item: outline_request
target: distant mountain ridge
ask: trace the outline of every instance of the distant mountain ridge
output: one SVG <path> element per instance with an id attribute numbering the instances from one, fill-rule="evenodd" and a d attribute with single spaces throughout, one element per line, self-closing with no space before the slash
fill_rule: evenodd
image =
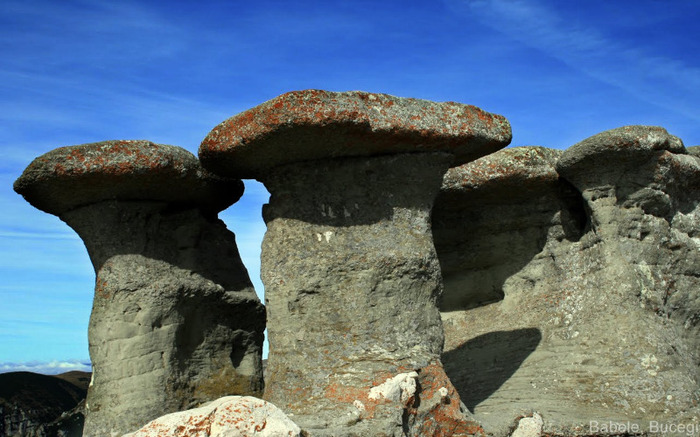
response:
<path id="1" fill-rule="evenodd" d="M 89 372 L 72 371 L 58 375 L 45 375 L 28 372 L 13 372 L 0 374 L 0 437 L 21 436 L 45 437 L 81 435 L 84 418 L 82 410 L 91 376 Z"/>

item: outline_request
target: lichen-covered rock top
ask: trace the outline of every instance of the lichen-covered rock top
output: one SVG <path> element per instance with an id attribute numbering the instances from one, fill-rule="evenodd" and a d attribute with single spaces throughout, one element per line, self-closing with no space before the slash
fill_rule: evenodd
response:
<path id="1" fill-rule="evenodd" d="M 556 163 L 562 152 L 558 150 L 537 146 L 524 146 L 505 149 L 449 170 L 443 178 L 441 192 L 468 193 L 472 197 L 480 192 L 507 191 L 526 189 L 545 184 L 557 183 L 558 175 L 555 168 Z"/>
<path id="2" fill-rule="evenodd" d="M 445 151 L 455 155 L 454 165 L 462 164 L 498 150 L 508 145 L 512 137 L 510 124 L 503 116 L 489 113 L 474 106 L 450 102 L 443 103 L 356 91 L 350 92 L 333 92 L 318 90 L 289 92 L 226 120 L 212 130 L 200 145 L 199 154 L 204 166 L 219 174 L 245 178 L 258 177 L 270 168 L 294 162 L 350 156 L 367 156 L 400 153 Z"/>
<path id="3" fill-rule="evenodd" d="M 619 168 L 627 164 L 634 163 L 638 160 L 647 158 L 652 155 L 664 151 L 679 154 L 687 153 L 682 141 L 677 137 L 670 134 L 662 127 L 651 126 L 631 125 L 605 131 L 590 137 L 568 148 L 562 155 L 557 164 L 557 170 L 565 177 L 575 177 L 578 173 L 605 171 L 605 168 L 615 167 Z"/>
<path id="4" fill-rule="evenodd" d="M 189 204 L 217 212 L 227 207 L 239 199 L 243 192 L 243 183 L 238 179 L 224 179 L 211 174 L 202 168 L 196 157 L 186 150 L 176 146 L 156 144 L 143 140 L 115 140 L 57 148 L 35 159 L 15 182 L 14 189 L 36 208 L 57 215 L 77 207 L 106 200 L 150 200 Z"/>

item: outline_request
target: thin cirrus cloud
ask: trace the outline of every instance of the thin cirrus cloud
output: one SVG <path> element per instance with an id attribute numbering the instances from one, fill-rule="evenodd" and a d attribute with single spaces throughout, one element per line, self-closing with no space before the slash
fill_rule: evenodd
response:
<path id="1" fill-rule="evenodd" d="M 43 88 L 51 89 L 55 96 L 43 94 L 34 100 L 17 105 L 9 103 L 0 103 L 0 109 L 5 108 L 0 118 L 7 129 L 16 129 L 21 131 L 18 135 L 27 134 L 22 130 L 28 121 L 40 119 L 42 123 L 36 127 L 32 137 L 22 137 L 19 146 L 7 144 L 2 153 L 3 157 L 28 164 L 31 159 L 56 147 L 110 139 L 121 139 L 125 135 L 121 126 L 130 126 L 128 139 L 149 139 L 153 141 L 179 145 L 195 153 L 199 143 L 210 127 L 226 118 L 227 113 L 209 104 L 193 99 L 151 90 L 137 84 L 117 83 L 108 86 L 102 81 L 92 79 L 79 82 L 72 78 L 36 76 L 32 74 L 18 80 L 33 84 L 44 83 Z M 44 131 L 58 133 L 50 142 L 37 140 Z"/>
<path id="2" fill-rule="evenodd" d="M 38 71 L 54 68 L 51 72 L 56 75 L 74 73 L 102 67 L 106 73 L 115 68 L 119 60 L 132 61 L 136 49 L 144 62 L 170 56 L 177 50 L 178 29 L 155 13 L 135 2 L 113 2 L 71 1 L 61 2 L 41 1 L 28 3 L 9 0 L 3 3 L 5 16 L 10 17 L 0 31 L 0 35 L 13 36 L 20 34 L 24 37 L 13 44 L 15 51 L 31 49 L 33 51 L 13 59 L 7 59 L 5 65 Z M 91 64 L 79 66 L 74 60 L 81 57 L 91 59 Z M 66 54 L 60 47 L 68 43 L 72 51 Z M 139 38 L 128 38 L 129 33 L 137 34 Z M 103 60 L 110 63 L 102 64 Z"/>
<path id="3" fill-rule="evenodd" d="M 594 21 L 577 21 L 575 9 L 560 12 L 544 2 L 528 0 L 478 0 L 461 3 L 482 22 L 524 44 L 535 48 L 596 79 L 625 91 L 646 102 L 674 112 L 696 121 L 700 121 L 700 69 L 680 60 L 633 45 L 633 41 L 620 39 L 614 40 L 597 27 Z M 677 3 L 668 2 L 668 7 L 683 7 Z"/>

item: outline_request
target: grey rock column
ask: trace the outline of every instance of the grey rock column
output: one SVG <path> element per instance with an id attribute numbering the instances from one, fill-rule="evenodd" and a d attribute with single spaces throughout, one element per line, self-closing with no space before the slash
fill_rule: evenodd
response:
<path id="1" fill-rule="evenodd" d="M 216 216 L 218 212 L 237 200 L 243 192 L 241 180 L 216 178 L 203 170 L 193 155 L 178 147 L 154 144 L 146 141 L 107 141 L 56 149 L 36 159 L 15 183 L 15 190 L 37 208 L 58 216 L 76 231 L 83 239 L 96 272 L 95 294 L 88 332 L 93 376 L 86 403 L 85 436 L 119 435 L 137 429 L 154 418 L 230 394 L 260 395 L 263 389 L 261 353 L 265 320 L 264 308 L 257 297 L 238 253 L 234 236 Z"/>
<path id="2" fill-rule="evenodd" d="M 610 295 L 609 302 L 620 302 L 620 308 L 632 301 L 633 309 L 627 309 L 608 326 L 622 340 L 619 345 L 631 350 L 624 358 L 613 355 L 619 368 L 617 397 L 624 398 L 631 407 L 624 410 L 628 417 L 642 409 L 646 411 L 644 417 L 655 416 L 665 421 L 678 423 L 700 419 L 700 376 L 697 371 L 700 360 L 700 300 L 698 296 L 700 285 L 700 158 L 686 150 L 681 140 L 660 127 L 648 126 L 626 126 L 597 134 L 584 140 L 565 151 L 557 165 L 557 171 L 580 191 L 590 215 L 590 220 L 606 276 L 598 289 Z"/>
<path id="3" fill-rule="evenodd" d="M 265 397 L 288 413 L 310 435 L 468 435 L 482 432 L 466 413 L 439 360 L 444 338 L 437 303 L 443 288 L 430 230 L 430 211 L 445 171 L 453 161 L 463 162 L 504 147 L 510 140 L 510 127 L 505 119 L 474 107 L 452 103 L 439 103 L 358 92 L 338 93 L 311 91 L 288 93 L 223 122 L 208 135 L 199 150 L 203 165 L 216 173 L 261 179 L 272 195 L 263 213 L 268 228 L 263 242 L 262 277 L 266 290 L 270 347 Z"/>
<path id="4" fill-rule="evenodd" d="M 434 239 L 445 282 L 445 297 L 441 307 L 446 340 L 442 363 L 469 410 L 495 436 L 509 436 L 518 417 L 541 415 L 544 435 L 596 435 L 595 424 L 630 424 L 648 433 L 650 420 L 666 423 L 695 423 L 698 413 L 698 300 L 700 257 L 700 161 L 684 150 L 680 140 L 659 127 L 631 126 L 598 134 L 562 151 L 531 147 L 506 149 L 454 169 L 447 173 L 433 210 Z"/>
<path id="5" fill-rule="evenodd" d="M 450 170 L 445 176 L 433 210 L 433 234 L 442 270 L 445 288 L 440 307 L 444 313 L 463 310 L 502 300 L 504 296 L 505 281 L 533 260 L 549 239 L 578 239 L 586 222 L 583 206 L 575 189 L 561 181 L 554 167 L 562 151 L 536 146 L 525 146 L 505 149 Z"/>

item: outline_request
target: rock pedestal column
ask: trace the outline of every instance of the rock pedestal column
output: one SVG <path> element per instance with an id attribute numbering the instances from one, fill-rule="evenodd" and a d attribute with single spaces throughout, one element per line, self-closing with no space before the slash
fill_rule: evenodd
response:
<path id="1" fill-rule="evenodd" d="M 441 303 L 441 310 L 446 313 L 463 310 L 502 300 L 504 296 L 505 281 L 531 262 L 549 239 L 574 239 L 580 236 L 585 220 L 583 208 L 575 189 L 562 182 L 554 168 L 562 151 L 535 146 L 525 146 L 505 149 L 450 170 L 445 176 L 433 210 L 433 236 L 440 261 L 445 289 Z"/>
<path id="2" fill-rule="evenodd" d="M 563 152 L 531 147 L 506 149 L 449 171 L 433 210 L 434 239 L 445 282 L 445 297 L 442 304 L 446 343 L 442 359 L 447 373 L 467 406 L 493 436 L 510 436 L 519 417 L 541 423 L 544 435 L 598 435 L 609 423 L 625 426 L 617 431 L 656 434 L 650 422 L 676 424 L 698 422 L 698 300 L 700 257 L 699 159 L 686 151 L 680 140 L 659 127 L 629 126 L 592 136 Z"/>
<path id="3" fill-rule="evenodd" d="M 96 272 L 95 294 L 89 328 L 89 339 L 93 376 L 87 399 L 84 436 L 97 436 L 127 433 L 164 414 L 188 408 L 230 394 L 261 394 L 263 389 L 261 353 L 265 315 L 237 251 L 235 237 L 216 216 L 219 211 L 237 200 L 243 192 L 241 180 L 227 180 L 212 176 L 202 170 L 196 158 L 183 149 L 141 141 L 110 141 L 57 149 L 36 159 L 16 182 L 15 189 L 37 208 L 59 216 L 82 237 Z"/>
<path id="4" fill-rule="evenodd" d="M 292 419 L 312 435 L 468 435 L 482 432 L 466 413 L 439 360 L 443 342 L 442 326 L 436 303 L 443 289 L 430 229 L 430 211 L 445 171 L 452 162 L 472 159 L 507 145 L 511 130 L 506 120 L 467 105 L 444 104 L 365 93 L 338 93 L 307 91 L 286 94 L 224 122 L 208 135 L 199 151 L 204 166 L 222 174 L 261 179 L 272 195 L 263 213 L 268 229 L 263 243 L 262 278 L 266 288 L 270 350 L 265 397 L 291 415 Z"/>

